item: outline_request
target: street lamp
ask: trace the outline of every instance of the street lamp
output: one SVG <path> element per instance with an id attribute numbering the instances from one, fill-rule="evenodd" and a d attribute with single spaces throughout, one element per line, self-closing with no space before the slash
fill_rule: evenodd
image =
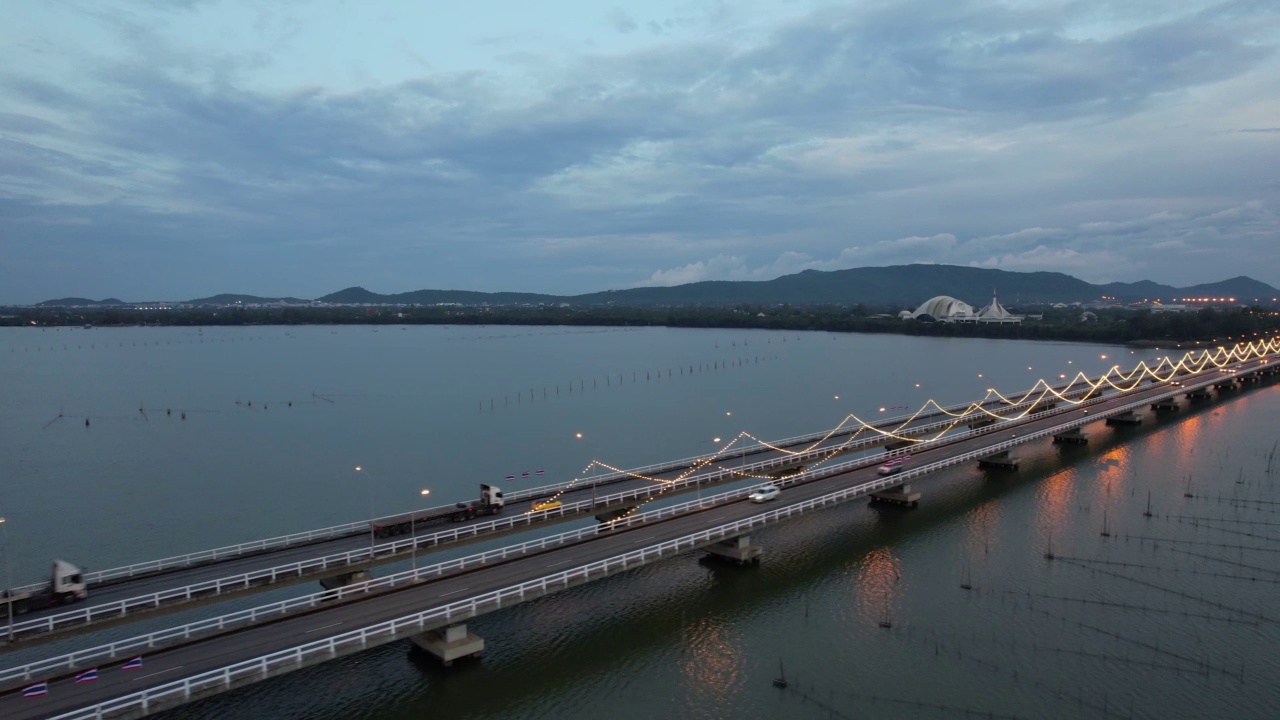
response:
<path id="1" fill-rule="evenodd" d="M 7 527 L 7 523 L 5 517 L 0 517 L 0 528 L 3 532 L 5 557 L 5 590 L 7 602 L 8 614 L 8 639 L 11 644 L 14 639 L 13 597 L 12 596 L 13 589 L 11 579 L 11 552 Z"/>
<path id="2" fill-rule="evenodd" d="M 412 564 L 415 580 L 417 567 L 416 562 L 417 547 L 416 536 L 416 517 L 411 515 L 410 525 L 411 523 L 412 553 Z M 430 489 L 421 489 L 420 496 L 425 499 L 430 493 Z"/>
<path id="3" fill-rule="evenodd" d="M 371 483 L 368 488 L 369 498 L 369 521 L 370 543 L 370 554 L 372 558 L 375 542 L 375 534 L 374 512 L 373 489 Z M 364 472 L 363 466 L 357 466 L 354 468 L 356 472 Z"/>

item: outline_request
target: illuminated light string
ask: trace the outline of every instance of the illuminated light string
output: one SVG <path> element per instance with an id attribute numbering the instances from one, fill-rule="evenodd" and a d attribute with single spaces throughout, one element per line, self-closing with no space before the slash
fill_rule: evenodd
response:
<path id="1" fill-rule="evenodd" d="M 1202 351 L 1195 357 L 1190 351 L 1176 364 L 1165 357 L 1153 368 L 1144 361 L 1128 373 L 1121 372 L 1115 365 L 1094 383 L 1080 372 L 1063 392 L 1055 390 L 1042 379 L 1020 399 L 1012 400 L 989 388 L 987 397 L 995 396 L 1008 403 L 1022 404 L 1043 384 L 1043 389 L 1032 404 L 1018 414 L 1006 416 L 991 412 L 977 403 L 972 404 L 962 413 L 946 411 L 931 400 L 919 411 L 899 425 L 898 430 L 930 406 L 942 413 L 961 418 L 930 439 L 906 437 L 871 426 L 854 416 L 849 416 L 823 438 L 828 438 L 853 418 L 864 426 L 840 446 L 833 447 L 831 453 L 812 463 L 816 467 L 835 456 L 864 429 L 870 429 L 882 435 L 915 443 L 926 443 L 938 439 L 976 411 L 1005 421 L 1024 417 L 1049 394 L 1069 404 L 1078 405 L 1087 401 L 1094 392 L 1104 385 L 1123 392 L 1133 390 L 1148 376 L 1166 382 L 1181 372 L 1191 373 L 1203 371 L 1210 364 L 1222 367 L 1234 361 L 1244 361 L 1280 350 L 1280 340 L 1254 342 L 1243 346 L 1238 344 L 1229 350 L 1221 347 Z M 717 454 L 700 462 L 675 479 L 655 478 L 620 469 L 598 461 L 592 461 L 583 472 L 596 467 L 603 467 L 618 473 L 661 483 L 670 486 L 717 459 L 744 437 L 754 437 L 744 432 L 724 446 Z M 802 471 L 777 477 L 756 475 L 729 468 L 719 468 L 743 478 L 778 480 L 799 475 Z M 1079 400 L 1066 396 L 1072 394 L 1071 387 L 1080 380 L 1090 388 Z M 794 455 L 806 451 L 791 451 L 760 440 L 760 445 Z M 629 516 L 658 496 L 654 496 L 617 519 Z M 1110 379 L 1113 371 L 1120 380 L 1133 382 L 1125 387 Z M 1160 372 L 1167 369 L 1168 375 L 1161 377 Z"/>
<path id="2" fill-rule="evenodd" d="M 665 491 L 712 464 L 733 456 L 733 448 L 745 438 L 755 441 L 757 446 L 792 456 L 806 454 L 855 423 L 860 426 L 841 443 L 810 463 L 814 469 L 840 455 L 866 431 L 891 439 L 918 444 L 936 441 L 958 426 L 976 419 L 1016 420 L 1024 418 L 1049 397 L 1067 404 L 1078 405 L 1086 403 L 1104 386 L 1120 392 L 1133 391 L 1148 377 L 1165 383 L 1181 374 L 1199 373 L 1211 366 L 1220 368 L 1230 364 L 1280 352 L 1280 338 L 1236 344 L 1230 348 L 1220 347 L 1189 351 L 1176 363 L 1165 355 L 1153 366 L 1142 360 L 1126 374 L 1115 364 L 1096 380 L 1090 380 L 1082 370 L 1060 391 L 1042 377 L 1020 397 L 1008 397 L 993 388 L 988 389 L 982 400 L 970 403 L 961 411 L 950 411 L 931 399 L 891 429 L 879 428 L 851 413 L 816 441 L 799 450 L 781 447 L 743 431 L 710 456 L 700 459 L 674 478 L 656 477 L 617 467 L 600 460 L 592 460 L 581 472 L 582 476 L 599 469 L 636 479 L 657 483 L 665 487 L 610 523 L 626 518 L 661 496 Z M 907 436 L 898 432 L 922 416 L 946 415 L 955 419 L 930 437 Z M 760 475 L 738 468 L 716 465 L 718 469 L 743 479 L 783 480 L 803 474 L 803 469 L 781 476 Z M 578 484 L 594 481 L 589 477 L 577 477 L 543 503 L 555 501 Z M 1009 406 L 1026 406 L 1014 414 L 1002 414 L 987 407 L 994 400 Z"/>

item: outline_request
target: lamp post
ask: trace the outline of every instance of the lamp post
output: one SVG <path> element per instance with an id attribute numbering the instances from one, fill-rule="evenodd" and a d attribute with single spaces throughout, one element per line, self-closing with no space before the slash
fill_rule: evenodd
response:
<path id="1" fill-rule="evenodd" d="M 701 508 L 701 474 L 700 472 L 695 475 L 696 498 Z M 713 443 L 719 444 L 721 441 L 720 437 L 713 438 Z"/>
<path id="2" fill-rule="evenodd" d="M 7 529 L 7 523 L 5 517 L 0 517 L 0 528 L 3 532 L 5 559 L 5 590 L 7 602 L 8 624 L 8 639 L 11 644 L 14 639 L 14 629 L 12 588 L 11 575 L 11 551 Z"/>
<path id="3" fill-rule="evenodd" d="M 372 558 L 375 542 L 375 531 L 373 519 L 374 512 L 373 489 L 371 483 L 368 488 L 369 500 L 369 521 L 370 543 L 370 555 Z M 364 472 L 363 466 L 357 466 L 354 468 L 356 472 Z"/>
<path id="4" fill-rule="evenodd" d="M 410 525 L 411 523 L 412 553 L 412 567 L 414 571 L 415 581 L 417 568 L 416 559 L 417 550 L 416 533 L 416 516 L 411 516 Z M 419 496 L 424 499 L 430 494 L 430 489 L 422 489 Z"/>

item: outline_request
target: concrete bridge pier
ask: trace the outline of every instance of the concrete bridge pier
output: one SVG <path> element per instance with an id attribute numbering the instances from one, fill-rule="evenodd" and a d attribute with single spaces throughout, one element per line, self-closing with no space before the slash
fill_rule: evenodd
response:
<path id="1" fill-rule="evenodd" d="M 876 504 L 881 502 L 909 507 L 917 507 L 922 494 L 912 490 L 911 485 L 907 483 L 902 485 L 871 493 L 870 498 L 870 504 Z"/>
<path id="2" fill-rule="evenodd" d="M 1132 411 L 1113 416 L 1106 419 L 1106 425 L 1111 426 L 1133 426 L 1140 425 L 1142 421 L 1142 417 L 1136 412 Z"/>
<path id="3" fill-rule="evenodd" d="M 1180 409 L 1181 405 L 1176 398 L 1169 398 L 1157 401 L 1151 404 L 1151 408 L 1157 412 L 1166 411 L 1175 411 Z"/>
<path id="4" fill-rule="evenodd" d="M 978 464 L 979 468 L 984 469 L 990 469 L 1013 470 L 1018 468 L 1019 462 L 1018 458 L 1009 451 L 1005 450 L 979 459 Z"/>
<path id="5" fill-rule="evenodd" d="M 445 667 L 451 666 L 454 660 L 471 656 L 480 656 L 484 648 L 484 639 L 468 631 L 465 623 L 438 630 L 434 630 L 411 637 L 411 641 L 416 647 L 440 660 Z"/>
<path id="6" fill-rule="evenodd" d="M 1197 388 L 1186 393 L 1186 397 L 1193 400 L 1212 399 L 1214 394 L 1207 388 Z"/>
<path id="7" fill-rule="evenodd" d="M 344 587 L 353 584 L 370 580 L 370 573 L 366 570 L 359 570 L 321 579 L 320 584 L 326 590 L 332 590 Z"/>
<path id="8" fill-rule="evenodd" d="M 1053 436 L 1053 442 L 1056 444 L 1071 444 L 1082 445 L 1088 443 L 1088 437 L 1082 428 L 1076 427 L 1059 433 Z"/>
<path id="9" fill-rule="evenodd" d="M 740 565 L 748 563 L 758 564 L 762 551 L 762 546 L 752 544 L 749 534 L 725 540 L 704 548 L 709 555 L 732 561 Z"/>

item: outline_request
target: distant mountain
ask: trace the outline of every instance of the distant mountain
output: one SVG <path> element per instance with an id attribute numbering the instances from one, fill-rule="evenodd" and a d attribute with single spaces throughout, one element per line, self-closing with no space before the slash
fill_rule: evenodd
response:
<path id="1" fill-rule="evenodd" d="M 1236 297 L 1241 302 L 1263 301 L 1278 296 L 1278 291 L 1263 283 L 1245 277 L 1183 289 L 1147 281 L 1095 285 L 1065 274 L 1053 272 L 1017 272 L 959 266 L 918 264 L 900 266 L 866 267 L 826 272 L 809 270 L 767 281 L 710 281 L 663 288 L 640 288 L 575 296 L 570 300 L 575 304 L 652 305 L 815 304 L 858 304 L 915 306 L 936 295 L 949 295 L 973 304 L 985 304 L 994 292 L 1007 304 L 1029 304 L 1099 300 L 1106 297 L 1120 301 L 1161 300 L 1168 303 L 1177 297 Z"/>
<path id="2" fill-rule="evenodd" d="M 270 298 L 239 294 L 219 294 L 209 297 L 185 301 L 185 304 L 222 306 L 238 304 L 269 304 L 282 302 L 292 304 L 306 304 L 312 301 L 292 297 Z"/>
<path id="3" fill-rule="evenodd" d="M 645 287 L 568 296 L 510 292 L 491 293 L 455 290 L 422 290 L 393 294 L 378 294 L 361 287 L 351 287 L 316 299 L 323 303 L 364 305 L 389 304 L 431 305 L 448 304 L 466 305 L 566 304 L 576 306 L 668 306 L 797 305 L 868 305 L 914 307 L 936 295 L 949 295 L 975 305 L 985 304 L 994 292 L 1006 306 L 1113 299 L 1122 302 L 1158 300 L 1168 303 L 1183 298 L 1235 298 L 1238 303 L 1271 302 L 1280 295 L 1279 289 L 1244 276 L 1180 289 L 1146 280 L 1130 283 L 1092 284 L 1059 272 L 1018 272 L 950 265 L 915 264 L 830 271 L 808 270 L 766 281 L 705 281 L 670 287 Z M 294 298 L 266 298 L 248 295 L 223 294 L 191 301 L 187 304 L 218 305 L 310 302 Z M 100 305 L 125 305 L 115 298 L 99 301 L 76 298 L 46 301 L 39 306 Z"/>
<path id="4" fill-rule="evenodd" d="M 55 307 L 86 306 L 101 307 L 119 305 L 126 305 L 126 303 L 116 298 L 108 298 L 100 301 L 84 298 L 78 298 L 72 297 L 46 301 L 35 305 L 38 307 Z"/>
<path id="5" fill-rule="evenodd" d="M 490 293 L 471 291 L 449 290 L 423 290 L 387 295 L 376 294 L 361 287 L 353 287 L 316 299 L 320 302 L 340 304 L 413 304 L 426 305 L 447 304 L 480 305 L 545 304 L 550 303 L 571 302 L 573 298 L 541 294 L 506 292 Z"/>
<path id="6" fill-rule="evenodd" d="M 1275 288 L 1271 286 L 1244 276 L 1239 276 L 1234 278 L 1214 283 L 1197 285 L 1180 289 L 1180 297 L 1203 298 L 1235 298 L 1240 302 L 1253 302 L 1255 299 L 1260 302 L 1273 301 L 1280 296 Z"/>
<path id="7" fill-rule="evenodd" d="M 1061 298 L 1092 299 L 1099 295 L 1095 287 L 1078 279 L 1059 273 L 1018 273 L 969 267 L 919 264 L 915 265 L 858 268 L 828 272 L 809 270 L 767 281 L 711 281 L 664 288 L 641 288 L 574 297 L 577 303 L 608 303 L 618 305 L 704 305 L 763 304 L 916 305 L 935 295 L 950 295 L 971 303 L 984 302 L 996 291 L 1007 302 L 1042 302 Z"/>

